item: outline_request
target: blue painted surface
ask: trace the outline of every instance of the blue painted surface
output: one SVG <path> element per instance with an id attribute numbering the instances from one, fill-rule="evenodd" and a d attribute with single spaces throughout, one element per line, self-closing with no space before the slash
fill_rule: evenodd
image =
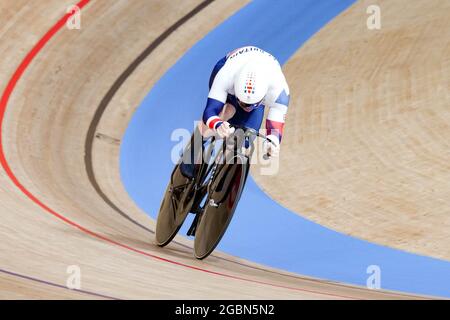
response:
<path id="1" fill-rule="evenodd" d="M 256 45 L 273 54 L 283 63 L 309 38 L 335 16 L 352 4 L 353 0 L 285 0 L 281 1 L 262 0 L 252 2 L 209 34 L 186 53 L 164 76 L 154 87 L 136 112 L 124 137 L 121 149 L 121 173 L 124 184 L 130 195 L 141 208 L 155 219 L 173 165 L 171 161 L 171 150 L 177 142 L 171 141 L 172 131 L 177 128 L 186 128 L 192 131 L 194 121 L 200 118 L 206 101 L 209 77 L 215 63 L 229 51 L 244 45 Z M 415 255 L 362 241 L 336 232 L 300 217 L 274 202 L 258 188 L 250 177 L 234 218 L 219 247 L 222 251 L 270 266 L 306 275 L 361 285 L 365 285 L 368 277 L 366 270 L 369 265 L 378 265 L 381 269 L 381 287 L 388 289 L 450 297 L 450 262 Z"/>

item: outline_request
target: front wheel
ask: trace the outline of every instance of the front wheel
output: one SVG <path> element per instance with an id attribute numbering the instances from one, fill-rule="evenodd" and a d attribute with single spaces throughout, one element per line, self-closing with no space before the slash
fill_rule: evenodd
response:
<path id="1" fill-rule="evenodd" d="M 221 165 L 214 179 L 211 184 L 209 192 L 202 215 L 198 224 L 194 244 L 194 254 L 197 259 L 203 259 L 210 255 L 216 247 L 225 233 L 232 218 L 243 190 L 249 168 L 249 164 L 244 164 L 240 163 Z M 243 156 L 241 159 L 247 160 Z"/>

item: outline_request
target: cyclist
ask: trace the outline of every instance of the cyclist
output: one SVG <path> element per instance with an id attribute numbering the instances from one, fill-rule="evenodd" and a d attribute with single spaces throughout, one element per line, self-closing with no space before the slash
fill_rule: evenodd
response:
<path id="1" fill-rule="evenodd" d="M 285 117 L 289 103 L 289 88 L 279 62 L 269 53 L 255 46 L 246 46 L 232 51 L 216 63 L 209 80 L 209 92 L 206 106 L 203 113 L 203 121 L 199 128 L 200 132 L 205 139 L 214 134 L 221 138 L 228 138 L 234 131 L 230 124 L 249 127 L 259 131 L 264 115 L 264 109 L 268 107 L 268 112 L 265 125 L 268 137 L 274 144 L 265 141 L 263 146 L 265 154 L 276 158 L 279 154 L 279 147 L 282 137 Z M 182 171 L 185 176 L 193 176 L 194 166 L 182 163 Z M 191 159 L 196 158 L 193 153 Z"/>

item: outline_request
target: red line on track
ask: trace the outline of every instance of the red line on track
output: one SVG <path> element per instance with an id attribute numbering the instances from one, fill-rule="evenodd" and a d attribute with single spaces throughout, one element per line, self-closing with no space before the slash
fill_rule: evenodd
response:
<path id="1" fill-rule="evenodd" d="M 3 93 L 0 102 L 0 163 L 10 179 L 22 193 L 24 193 L 28 198 L 47 212 L 61 220 L 85 233 L 109 243 L 137 253 L 143 255 L 165 262 L 190 269 L 199 271 L 214 275 L 242 281 L 297 291 L 349 299 L 354 299 L 356 298 L 346 296 L 320 292 L 316 291 L 292 287 L 274 284 L 256 280 L 249 279 L 209 270 L 182 263 L 151 254 L 116 241 L 88 229 L 67 218 L 63 215 L 55 211 L 45 204 L 24 187 L 15 175 L 9 165 L 4 152 L 3 143 L 3 122 L 5 113 L 9 99 L 19 80 L 30 64 L 43 48 L 52 38 L 57 32 L 61 30 L 71 16 L 71 13 L 67 13 L 44 35 L 25 57 L 13 75 Z M 81 9 L 87 5 L 92 0 L 82 0 L 76 5 Z"/>

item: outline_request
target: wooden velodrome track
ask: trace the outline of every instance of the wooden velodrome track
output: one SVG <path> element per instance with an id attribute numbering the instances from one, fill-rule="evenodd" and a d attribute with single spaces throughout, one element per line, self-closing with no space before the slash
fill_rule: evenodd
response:
<path id="1" fill-rule="evenodd" d="M 128 197 L 120 181 L 118 164 L 119 144 L 132 113 L 152 86 L 179 57 L 204 35 L 246 3 L 242 1 L 149 1 L 145 0 L 121 1 L 93 0 L 82 9 L 82 30 L 69 30 L 62 27 L 24 68 L 20 78 L 13 76 L 24 58 L 61 17 L 72 2 L 59 0 L 36 1 L 7 0 L 0 2 L 0 88 L 10 90 L 11 96 L 1 98 L 2 159 L 0 206 L 2 217 L 0 228 L 0 298 L 119 298 L 123 299 L 162 298 L 255 298 L 320 299 L 415 298 L 405 294 L 376 291 L 284 273 L 217 252 L 204 262 L 193 259 L 189 241 L 179 237 L 169 248 L 160 249 L 153 244 L 154 221 L 138 209 Z M 337 111 L 320 96 L 296 94 L 296 87 L 306 93 L 321 87 L 308 87 L 307 79 L 329 73 L 318 86 L 333 88 L 341 77 L 351 77 L 343 48 L 348 43 L 338 43 L 334 49 L 331 41 L 310 41 L 286 67 L 294 96 L 294 104 L 290 111 L 282 161 L 292 165 L 293 144 L 305 143 L 304 154 L 325 161 L 325 155 L 312 147 L 312 140 L 331 144 L 335 138 L 353 153 L 367 151 L 387 167 L 376 166 L 367 182 L 373 182 L 385 173 L 406 174 L 392 179 L 406 187 L 409 180 L 429 173 L 434 180 L 411 181 L 418 184 L 428 182 L 420 189 L 428 211 L 420 216 L 410 193 L 402 193 L 388 202 L 398 211 L 382 211 L 384 202 L 372 199 L 378 205 L 375 218 L 381 222 L 371 231 L 361 228 L 373 223 L 361 215 L 371 208 L 363 198 L 358 207 L 344 210 L 345 200 L 337 204 L 339 193 L 331 200 L 316 198 L 317 202 L 309 205 L 302 201 L 294 208 L 294 198 L 284 199 L 272 189 L 268 192 L 303 214 L 305 204 L 323 213 L 320 218 L 311 216 L 312 210 L 306 210 L 306 214 L 323 224 L 363 237 L 409 250 L 448 258 L 443 247 L 448 238 L 448 220 L 444 215 L 445 184 L 448 152 L 445 148 L 445 127 L 449 61 L 437 59 L 449 56 L 447 43 L 448 22 L 439 15 L 445 2 L 417 1 L 423 5 L 409 6 L 409 22 L 419 11 L 427 31 L 436 35 L 431 45 L 442 48 L 428 64 L 417 67 L 427 76 L 408 81 L 416 86 L 412 89 L 401 85 L 388 91 L 375 72 L 384 66 L 379 63 L 370 75 L 359 50 L 354 51 L 355 72 L 381 87 L 379 95 L 364 106 L 353 106 L 334 123 L 317 115 Z M 350 28 L 351 44 L 363 51 L 368 31 L 351 28 L 353 20 L 366 19 L 364 3 L 354 6 L 321 32 L 318 37 L 338 39 L 334 33 Z M 395 50 L 392 39 L 403 24 L 392 17 L 394 23 L 376 34 L 379 49 L 384 61 L 391 61 Z M 403 163 L 387 166 L 396 155 L 381 153 L 382 144 L 387 143 L 390 152 L 401 153 L 401 137 L 411 138 L 410 150 Z M 81 291 L 65 289 L 69 265 L 80 266 L 82 274 Z M 380 236 L 394 213 L 404 238 L 380 240 Z M 356 132 L 359 138 L 357 147 L 343 135 L 331 136 L 327 134 L 329 125 L 346 133 Z M 421 47 L 413 40 L 425 31 L 408 33 L 408 26 L 403 29 L 402 46 Z M 347 159 L 336 163 L 352 174 L 358 164 Z M 419 227 L 436 226 L 436 233 L 417 235 L 415 230 Z M 358 185 L 358 190 L 347 190 L 347 196 L 362 196 L 370 191 Z M 309 167 L 323 186 L 325 172 Z M 416 74 L 399 67 L 398 79 Z M 392 5 L 389 16 L 406 11 L 400 6 Z M 371 122 L 367 128 L 359 124 L 366 111 Z M 383 103 L 386 98 L 397 103 L 392 111 Z M 356 90 L 342 88 L 341 100 Z M 337 215 L 345 211 L 347 215 L 339 224 Z M 316 163 L 317 167 L 331 168 L 330 163 Z M 403 117 L 413 117 L 415 111 L 419 115 L 403 124 Z M 338 184 L 339 172 L 334 172 L 332 182 Z M 434 166 L 426 170 L 425 161 L 433 161 Z M 283 177 L 285 183 L 290 189 L 294 183 Z M 434 207 L 426 196 L 435 195 Z M 392 128 L 398 137 L 386 136 Z M 378 140 L 372 133 L 387 134 Z M 424 122 L 432 120 L 435 125 L 425 127 Z M 266 181 L 256 177 L 267 191 Z M 330 152 L 347 152 L 330 147 Z M 309 193 L 319 186 L 310 184 Z M 404 195 L 409 203 L 400 203 Z M 337 64 L 334 69 L 326 59 Z M 418 55 L 406 54 L 412 60 Z M 418 167 L 403 167 L 415 163 Z M 387 188 L 388 181 L 380 181 Z"/>
<path id="2" fill-rule="evenodd" d="M 276 176 L 255 177 L 266 192 L 289 209 L 332 229 L 377 243 L 420 254 L 450 260 L 450 184 L 450 149 L 449 145 L 450 125 L 450 1 L 432 0 L 395 1 L 376 1 L 381 7 L 381 29 L 369 31 L 362 21 L 367 18 L 366 9 L 373 1 L 360 1 L 316 34 L 285 66 L 288 82 L 299 86 L 291 93 L 294 107 L 289 110 L 279 172 Z"/>

